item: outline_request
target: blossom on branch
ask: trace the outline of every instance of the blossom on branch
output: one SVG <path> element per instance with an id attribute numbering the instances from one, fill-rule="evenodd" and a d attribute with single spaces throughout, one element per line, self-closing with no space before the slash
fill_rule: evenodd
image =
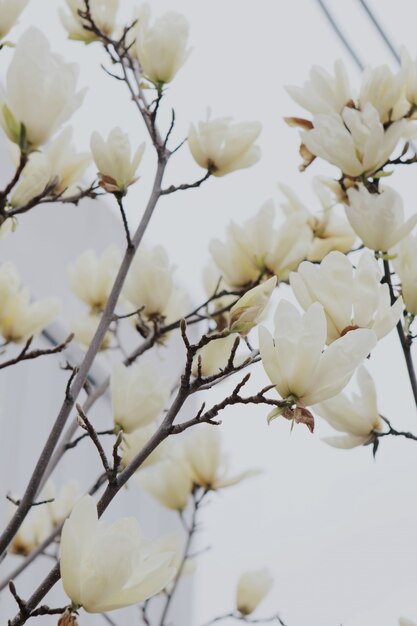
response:
<path id="1" fill-rule="evenodd" d="M 260 148 L 254 144 L 261 131 L 261 124 L 257 122 L 232 123 L 230 117 L 218 118 L 211 120 L 209 116 L 206 121 L 199 122 L 197 129 L 191 124 L 188 136 L 188 144 L 192 155 L 198 165 L 207 170 L 213 175 L 220 177 L 239 169 L 248 168 L 260 160 Z"/>
<path id="2" fill-rule="evenodd" d="M 124 194 L 129 186 L 137 181 L 136 173 L 142 158 L 146 145 L 145 143 L 140 144 L 132 158 L 131 151 L 131 145 L 128 135 L 121 130 L 120 127 L 116 127 L 109 134 L 106 142 L 97 131 L 93 133 L 91 139 L 91 149 L 94 160 L 99 172 L 100 184 L 107 192 Z"/>
<path id="3" fill-rule="evenodd" d="M 346 334 L 354 334 L 358 328 L 368 328 L 374 331 L 378 339 L 382 338 L 394 328 L 401 316 L 403 305 L 401 297 L 392 306 L 388 284 L 381 284 L 382 275 L 376 260 L 369 252 L 362 253 L 355 272 L 348 258 L 341 253 L 335 251 L 327 255 L 319 265 L 303 261 L 297 272 L 290 275 L 290 283 L 295 296 L 304 310 L 308 309 L 313 302 L 318 302 L 323 306 L 327 324 L 327 344 Z"/>
<path id="4" fill-rule="evenodd" d="M 12 264 L 6 263 L 0 266 L 0 333 L 6 341 L 20 343 L 41 332 L 51 321 L 57 317 L 61 309 L 59 300 L 55 298 L 47 298 L 37 301 L 31 301 L 28 289 L 21 287 L 19 277 Z"/>
<path id="5" fill-rule="evenodd" d="M 321 304 L 317 302 L 311 305 L 303 316 L 289 301 L 281 300 L 278 305 L 275 317 L 275 330 L 273 338 L 266 328 L 260 326 L 259 333 L 260 354 L 265 371 L 281 397 L 288 405 L 273 410 L 268 417 L 269 421 L 280 415 L 297 422 L 305 422 L 312 431 L 314 423 L 311 413 L 305 408 L 337 395 L 346 386 L 356 368 L 366 357 L 376 345 L 377 338 L 372 330 L 360 329 L 336 340 L 324 350 L 326 340 L 327 328 L 325 312 Z"/>
<path id="6" fill-rule="evenodd" d="M 229 328 L 232 333 L 238 333 L 241 335 L 247 335 L 250 331 L 255 326 L 260 322 L 263 316 L 277 282 L 277 278 L 275 276 L 246 292 L 232 307 L 229 314 Z"/>
<path id="7" fill-rule="evenodd" d="M 23 34 L 15 49 L 13 58 L 7 73 L 6 84 L 6 98 L 1 108 L 0 122 L 10 139 L 24 150 L 35 149 L 45 144 L 62 124 L 67 121 L 74 111 L 80 106 L 84 96 L 84 90 L 76 93 L 76 86 L 79 67 L 75 64 L 65 63 L 61 56 L 52 53 L 47 39 L 42 32 L 33 27 Z"/>
<path id="8" fill-rule="evenodd" d="M 364 366 L 360 366 L 357 371 L 357 380 L 360 394 L 354 393 L 350 399 L 343 393 L 314 406 L 314 411 L 324 419 L 336 430 L 345 434 L 340 436 L 330 437 L 324 437 L 323 440 L 330 445 L 339 448 L 351 448 L 372 443 L 375 439 L 375 434 L 381 431 L 383 424 L 378 412 L 376 391 L 373 379 Z"/>
<path id="9" fill-rule="evenodd" d="M 321 114 L 335 113 L 339 114 L 352 99 L 352 94 L 345 66 L 341 60 L 337 60 L 334 65 L 334 77 L 324 69 L 319 66 L 313 66 L 310 71 L 310 79 L 305 83 L 303 87 L 287 86 L 286 90 L 294 101 L 302 107 L 314 115 Z"/>
<path id="10" fill-rule="evenodd" d="M 175 573 L 174 563 L 176 559 L 175 552 L 165 550 L 156 542 L 151 542 L 145 538 L 136 518 L 122 518 L 111 524 L 98 520 L 96 505 L 91 496 L 83 496 L 75 506 L 70 516 L 65 522 L 62 532 L 60 550 L 60 567 L 64 590 L 74 604 L 91 613 L 101 613 L 141 602 L 161 591 L 170 581 Z"/>
<path id="11" fill-rule="evenodd" d="M 114 365 L 111 378 L 111 383 L 113 414 L 115 426 L 129 433 L 154 421 L 161 413 L 169 398 L 169 388 L 168 381 L 161 375 L 156 367 L 150 363 L 140 363 L 127 367 L 121 363 Z"/>
<path id="12" fill-rule="evenodd" d="M 117 247 L 113 244 L 106 249 L 99 258 L 93 250 L 88 250 L 78 257 L 74 264 L 69 266 L 68 270 L 70 285 L 74 293 L 84 302 L 90 307 L 92 312 L 99 312 L 103 310 L 107 302 L 108 297 L 111 291 L 121 260 L 121 254 Z"/>
<path id="13" fill-rule="evenodd" d="M 402 120 L 392 123 L 386 130 L 381 122 L 376 108 L 368 102 L 361 111 L 346 106 L 340 115 L 335 113 L 323 114 L 316 115 L 313 120 L 313 129 L 299 133 L 303 143 L 313 155 L 319 157 L 340 168 L 344 175 L 354 178 L 364 175 L 370 176 L 376 173 L 388 160 L 400 140 L 409 138 L 411 134 L 411 127 L 409 122 Z"/>
<path id="14" fill-rule="evenodd" d="M 407 312 L 413 315 L 417 315 L 417 235 L 408 234 L 393 251 L 396 255 L 393 264 L 396 272 L 401 282 L 401 294 Z"/>
<path id="15" fill-rule="evenodd" d="M 27 5 L 29 0 L 0 0 L 0 39 L 3 39 L 14 25 L 22 12 Z"/>
<path id="16" fill-rule="evenodd" d="M 23 169 L 18 183 L 10 198 L 10 205 L 14 208 L 24 207 L 32 200 L 38 197 L 41 197 L 51 190 L 51 184 L 53 180 L 53 175 L 50 161 L 45 155 L 39 152 L 35 152 L 31 154 L 27 163 Z"/>
<path id="17" fill-rule="evenodd" d="M 85 14 L 86 8 L 85 0 L 65 0 L 70 12 L 68 15 L 63 9 L 59 9 L 59 13 L 61 21 L 68 34 L 69 39 L 82 41 L 88 43 L 97 39 L 98 35 L 85 27 L 89 25 L 87 21 L 80 16 L 80 12 Z M 89 0 L 89 6 L 92 19 L 95 25 L 104 35 L 111 36 L 116 25 L 116 17 L 119 3 L 118 0 Z"/>
<path id="18" fill-rule="evenodd" d="M 155 466 L 141 473 L 138 477 L 139 484 L 164 507 L 174 510 L 181 511 L 185 509 L 188 503 L 193 487 L 193 483 L 192 476 L 188 467 L 184 461 L 177 459 L 167 459 L 160 462 Z"/>
<path id="19" fill-rule="evenodd" d="M 389 187 L 381 187 L 379 193 L 370 193 L 362 184 L 355 188 L 348 189 L 348 201 L 345 206 L 347 217 L 353 229 L 367 247 L 376 251 L 387 252 L 409 233 L 417 223 L 417 213 L 405 221 L 402 198 L 395 190 Z"/>
<path id="20" fill-rule="evenodd" d="M 150 22 L 150 8 L 147 3 L 141 7 L 137 26 L 135 30 L 135 55 L 139 62 L 141 70 L 145 78 L 160 88 L 163 84 L 171 82 L 179 70 L 185 63 L 190 52 L 187 48 L 189 26 L 187 21 L 183 15 L 170 11 L 158 18 L 151 27 Z"/>
<path id="21" fill-rule="evenodd" d="M 218 374 L 225 369 L 230 359 L 232 350 L 236 341 L 239 336 L 236 332 L 229 335 L 212 340 L 197 351 L 197 353 L 193 360 L 192 368 L 192 372 L 194 376 L 200 375 L 204 377 Z"/>
<path id="22" fill-rule="evenodd" d="M 238 581 L 236 593 L 236 606 L 238 611 L 245 616 L 251 614 L 257 607 L 269 592 L 273 584 L 273 579 L 267 569 L 256 570 L 244 572 L 240 577 Z"/>

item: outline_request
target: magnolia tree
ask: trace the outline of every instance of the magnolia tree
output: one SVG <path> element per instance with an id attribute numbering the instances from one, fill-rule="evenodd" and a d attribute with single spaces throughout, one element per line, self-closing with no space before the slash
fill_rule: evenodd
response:
<path id="1" fill-rule="evenodd" d="M 65 342 L 47 350 L 37 345 L 37 337 L 61 312 L 56 299 L 33 300 L 11 262 L 0 265 L 0 331 L 4 342 L 0 370 L 64 352 L 71 342 L 78 342 L 86 353 L 79 363 L 67 363 L 68 379 L 62 390 L 62 404 L 22 494 L 2 493 L 11 501 L 9 521 L 0 536 L 0 554 L 12 567 L 0 586 L 16 600 L 16 615 L 3 616 L 10 626 L 20 626 L 40 616 L 55 615 L 60 626 L 82 625 L 86 612 L 102 614 L 104 620 L 113 625 L 112 610 L 137 604 L 137 623 L 151 626 L 172 624 L 172 602 L 182 576 L 193 571 L 197 558 L 192 545 L 208 494 L 228 488 L 258 472 L 249 467 L 239 474 L 230 474 L 222 442 L 221 421 L 232 405 L 264 405 L 268 421 L 279 419 L 314 433 L 315 419 L 324 419 L 338 432 L 326 442 L 340 449 L 366 445 L 376 455 L 381 437 L 400 436 L 417 441 L 417 435 L 398 430 L 382 412 L 366 362 L 378 342 L 391 332 L 398 334 L 414 399 L 417 404 L 417 385 L 412 356 L 413 324 L 417 311 L 417 240 L 412 233 L 417 215 L 405 221 L 401 197 L 381 181 L 399 166 L 416 162 L 413 143 L 417 105 L 417 64 L 404 51 L 400 71 L 395 75 L 386 66 L 366 70 L 359 88 L 352 90 L 342 63 L 336 63 L 333 75 L 314 67 L 305 86 L 287 88 L 292 98 L 308 115 L 287 118 L 287 123 L 300 129 L 302 170 L 323 159 L 340 170 L 336 179 L 317 179 L 314 188 L 322 208 L 318 214 L 309 213 L 289 187 L 281 186 L 286 199 L 278 228 L 274 204 L 266 203 L 249 221 L 231 224 L 224 238 L 209 243 L 213 263 L 203 275 L 208 298 L 196 305 L 174 282 L 172 262 L 162 247 L 141 244 L 160 197 L 202 186 L 210 178 L 224 176 L 257 163 L 261 155 L 256 143 L 261 124 L 211 117 L 190 126 L 187 139 L 178 145 L 173 144 L 174 112 L 169 128 L 163 128 L 158 117 L 165 103 L 166 88 L 185 64 L 189 53 L 187 19 L 173 11 L 152 19 L 148 5 L 140 6 L 129 24 L 117 23 L 118 0 L 69 0 L 60 18 L 74 44 L 102 46 L 110 81 L 122 82 L 148 136 L 144 144 L 131 146 L 127 129 L 115 127 L 107 137 L 91 132 L 91 154 L 79 154 L 71 143 L 70 115 L 82 105 L 84 93 L 77 88 L 77 67 L 52 52 L 45 34 L 30 27 L 16 43 L 4 39 L 29 0 L 3 0 L 0 5 L 2 46 L 13 46 L 0 119 L 15 165 L 14 174 L 0 193 L 1 234 L 10 238 L 28 212 L 45 203 L 76 203 L 107 194 L 117 206 L 126 243 L 123 251 L 112 245 L 99 256 L 88 250 L 69 267 L 69 285 L 87 310 Z M 163 507 L 179 514 L 184 534 L 148 540 L 135 517 L 122 518 L 110 524 L 100 518 L 128 481 L 140 484 Z M 227 614 L 215 614 L 210 624 L 221 620 L 289 624 L 278 615 L 252 615 L 273 584 L 269 571 L 244 571 L 236 584 L 236 603 Z M 85 494 L 72 480 L 56 489 L 52 477 L 64 454 L 89 439 L 91 455 L 99 455 L 102 474 L 89 476 L 90 490 Z M 125 215 L 125 196 L 134 192 L 144 148 L 155 151 L 157 163 L 150 197 L 137 229 L 133 232 Z M 189 150 L 202 171 L 200 179 L 176 185 L 165 182 L 165 169 L 178 150 Z M 19 594 L 19 577 L 53 544 L 60 548 L 47 578 L 37 580 L 29 598 Z M 147 354 L 170 346 L 175 334 L 181 338 L 183 348 L 169 384 Z M 99 353 L 108 359 L 112 375 L 100 386 L 88 385 L 88 375 Z M 113 411 L 105 423 L 90 419 L 89 411 L 110 386 Z M 62 606 L 50 606 L 47 593 L 61 580 L 67 599 Z M 264 371 L 264 383 L 253 394 L 245 390 L 253 367 Z M 269 301 L 279 291 L 272 335 L 265 325 Z M 92 157 L 98 175 L 88 186 L 79 183 Z M 211 389 L 233 378 L 233 387 L 214 403 Z M 121 337 L 126 327 L 134 338 L 134 349 L 127 352 Z M 283 283 L 291 287 L 297 307 L 279 292 Z M 355 375 L 359 391 L 349 395 L 343 390 Z"/>

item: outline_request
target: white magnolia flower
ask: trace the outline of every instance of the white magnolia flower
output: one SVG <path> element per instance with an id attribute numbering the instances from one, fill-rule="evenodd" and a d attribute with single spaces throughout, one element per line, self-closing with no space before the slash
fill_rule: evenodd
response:
<path id="1" fill-rule="evenodd" d="M 270 591 L 274 580 L 267 569 L 262 569 L 244 572 L 239 578 L 236 593 L 236 606 L 239 612 L 244 616 L 251 614 Z"/>
<path id="2" fill-rule="evenodd" d="M 227 284 L 231 286 L 242 286 L 258 279 L 261 273 L 265 271 L 266 257 L 273 247 L 274 241 L 273 223 L 275 214 L 275 209 L 272 202 L 267 202 L 260 209 L 256 215 L 241 224 L 231 222 L 227 229 L 226 241 L 223 243 L 217 239 L 212 240 L 210 244 L 210 252 L 222 276 Z"/>
<path id="3" fill-rule="evenodd" d="M 355 369 L 366 357 L 377 343 L 376 335 L 372 330 L 362 329 L 349 333 L 333 342 L 328 348 L 324 350 L 326 338 L 326 318 L 322 305 L 316 302 L 310 306 L 303 316 L 291 303 L 282 299 L 278 305 L 275 317 L 275 333 L 273 338 L 266 328 L 260 326 L 259 333 L 260 351 L 263 365 L 268 376 L 283 400 L 288 400 L 302 408 L 321 402 L 338 394 L 348 383 Z M 269 420 L 281 413 L 274 410 L 270 415 Z"/>
<path id="4" fill-rule="evenodd" d="M 410 234 L 401 241 L 399 245 L 395 248 L 396 257 L 393 262 L 395 270 L 401 282 L 401 290 L 402 296 L 406 310 L 413 315 L 417 315 L 417 235 Z"/>
<path id="5" fill-rule="evenodd" d="M 131 432 L 152 422 L 160 415 L 169 398 L 169 387 L 168 382 L 160 373 L 157 367 L 149 362 L 143 362 L 126 367 L 121 363 L 114 365 L 111 378 L 112 404 L 115 425 L 127 433 Z"/>
<path id="6" fill-rule="evenodd" d="M 60 194 L 64 197 L 70 195 L 74 192 L 74 187 L 80 180 L 92 158 L 89 153 L 78 153 L 71 142 L 72 136 L 72 128 L 67 126 L 59 135 L 46 149 L 45 154 L 50 164 L 51 172 L 51 177 L 54 182 L 54 193 Z"/>
<path id="7" fill-rule="evenodd" d="M 233 306 L 230 310 L 229 317 L 229 327 L 230 331 L 244 335 L 248 334 L 252 328 L 258 324 L 262 319 L 274 289 L 277 283 L 277 278 L 274 276 L 265 282 L 247 291 Z"/>
<path id="8" fill-rule="evenodd" d="M 173 273 L 174 267 L 170 265 L 166 250 L 161 246 L 156 246 L 152 248 L 146 248 L 141 246 L 135 256 L 132 263 L 125 282 L 123 290 L 123 294 L 136 310 L 143 307 L 141 314 L 148 317 L 165 315 L 166 310 L 170 302 L 174 290 Z"/>
<path id="9" fill-rule="evenodd" d="M 93 133 L 91 139 L 91 151 L 101 179 L 101 184 L 105 190 L 112 193 L 119 192 L 124 193 L 129 185 L 133 184 L 137 180 L 136 173 L 142 158 L 146 145 L 145 143 L 140 144 L 132 158 L 130 141 L 128 135 L 121 130 L 120 127 L 116 127 L 109 134 L 107 141 L 104 141 L 100 134 L 96 132 Z"/>
<path id="10" fill-rule="evenodd" d="M 401 316 L 403 305 L 401 297 L 391 306 L 388 284 L 381 284 L 382 275 L 376 260 L 369 252 L 362 253 L 355 272 L 348 258 L 340 252 L 332 252 L 318 265 L 307 262 L 301 263 L 297 273 L 290 274 L 290 283 L 294 294 L 305 311 L 315 302 L 319 302 L 323 306 L 327 322 L 327 344 L 358 328 L 368 328 L 375 332 L 377 339 L 381 339 L 393 329 Z"/>
<path id="11" fill-rule="evenodd" d="M 6 341 L 10 341 L 18 343 L 26 341 L 30 337 L 39 333 L 54 319 L 58 316 L 61 310 L 61 306 L 59 300 L 55 298 L 46 298 L 42 300 L 31 302 L 29 290 L 25 288 L 11 289 L 4 298 L 0 297 L 1 302 L 0 309 L 0 333 Z"/>
<path id="12" fill-rule="evenodd" d="M 186 463 L 179 460 L 167 459 L 141 473 L 138 477 L 138 483 L 164 507 L 174 510 L 181 511 L 186 507 L 193 488 L 193 482 L 190 470 Z"/>
<path id="13" fill-rule="evenodd" d="M 286 219 L 274 234 L 274 244 L 265 261 L 267 266 L 271 273 L 275 274 L 279 280 L 284 281 L 288 280 L 290 272 L 297 269 L 301 261 L 306 259 L 311 247 L 313 237 L 311 229 L 306 221 L 305 216 L 299 212 Z"/>
<path id="14" fill-rule="evenodd" d="M 81 606 L 89 613 L 101 613 L 141 602 L 161 591 L 170 581 L 175 573 L 174 565 L 175 553 L 161 550 L 157 542 L 151 542 L 145 538 L 136 518 L 122 518 L 110 525 L 98 520 L 96 505 L 91 496 L 84 496 L 75 506 L 69 518 L 65 521 L 61 536 L 60 553 L 60 566 L 63 585 L 66 593 L 75 605 Z"/>
<path id="15" fill-rule="evenodd" d="M 341 218 L 335 213 L 334 206 L 337 201 L 334 196 L 321 180 L 317 178 L 313 180 L 313 189 L 320 201 L 322 208 L 319 214 L 313 214 L 304 206 L 292 189 L 283 184 L 278 185 L 286 198 L 286 202 L 281 204 L 283 211 L 288 217 L 295 214 L 304 215 L 307 224 L 311 230 L 313 236 L 310 248 L 307 255 L 307 260 L 312 261 L 321 261 L 327 254 L 333 250 L 338 250 L 342 252 L 346 252 L 350 251 L 356 238 L 356 234 L 345 219 Z"/>
<path id="16" fill-rule="evenodd" d="M 137 455 L 149 441 L 156 431 L 156 425 L 152 423 L 145 426 L 137 428 L 132 432 L 124 434 L 120 448 L 121 458 L 121 464 L 123 468 L 129 465 Z M 172 438 L 166 438 L 163 442 L 159 444 L 140 466 L 139 471 L 161 461 L 169 456 L 172 445 Z"/>
<path id="17" fill-rule="evenodd" d="M 303 87 L 287 86 L 286 90 L 295 102 L 314 115 L 325 113 L 340 113 L 352 98 L 349 82 L 345 66 L 341 60 L 337 60 L 334 65 L 334 77 L 325 70 L 319 66 L 313 66 L 310 72 L 310 80 L 306 82 Z"/>
<path id="18" fill-rule="evenodd" d="M 67 31 L 70 39 L 83 41 L 87 44 L 97 38 L 96 34 L 84 28 L 86 22 L 80 16 L 79 11 L 85 12 L 86 6 L 84 0 L 66 0 L 66 3 L 71 13 L 67 14 L 65 10 L 60 9 L 59 13 L 62 24 Z M 111 36 L 116 25 L 116 19 L 119 1 L 117 0 L 90 0 L 89 4 L 92 18 L 99 30 L 106 35 Z"/>
<path id="19" fill-rule="evenodd" d="M 409 138 L 411 131 L 411 126 L 404 119 L 391 124 L 386 131 L 379 118 L 379 113 L 372 104 L 367 103 L 362 111 L 346 107 L 340 115 L 333 113 L 315 115 L 313 122 L 313 129 L 306 132 L 301 132 L 302 141 L 311 153 L 340 168 L 345 175 L 352 177 L 357 177 L 363 174 L 368 176 L 378 171 L 387 161 L 401 138 Z"/>
<path id="20" fill-rule="evenodd" d="M 57 494 L 52 480 L 47 481 L 41 495 L 41 500 L 53 500 L 44 505 L 50 519 L 52 526 L 55 527 L 62 523 L 69 514 L 79 496 L 79 486 L 76 480 L 71 480 L 63 486 Z"/>
<path id="21" fill-rule="evenodd" d="M 54 177 L 50 161 L 45 155 L 39 152 L 35 152 L 31 154 L 27 163 L 23 169 L 20 179 L 10 198 L 10 203 L 13 208 L 18 208 L 26 205 L 33 199 L 42 197 L 50 188 Z"/>
<path id="22" fill-rule="evenodd" d="M 65 63 L 61 57 L 52 53 L 47 38 L 38 30 L 32 27 L 23 34 L 16 47 L 13 58 L 8 70 L 6 82 L 7 92 L 6 102 L 2 109 L 0 121 L 12 142 L 21 143 L 22 135 L 30 148 L 36 148 L 46 143 L 54 133 L 72 114 L 81 104 L 85 92 L 75 92 L 78 73 L 78 65 Z M 25 129 L 22 134 L 22 124 Z"/>
<path id="23" fill-rule="evenodd" d="M 74 334 L 76 340 L 83 350 L 87 350 L 89 347 L 97 330 L 101 317 L 93 313 L 88 313 L 72 323 L 72 331 Z M 111 340 L 111 336 L 109 332 L 106 333 L 99 349 L 100 351 L 104 351 L 110 346 Z"/>
<path id="24" fill-rule="evenodd" d="M 229 457 L 222 449 L 222 444 L 220 432 L 216 426 L 206 424 L 202 424 L 190 430 L 182 445 L 182 457 L 189 467 L 194 484 L 207 490 L 217 490 L 234 485 L 247 478 L 258 474 L 259 470 L 249 470 L 233 475 L 229 475 Z"/>
<path id="25" fill-rule="evenodd" d="M 401 53 L 401 68 L 403 76 L 403 83 L 405 90 L 405 96 L 411 108 L 417 105 L 417 60 L 412 58 L 406 49 L 402 46 Z"/>
<path id="26" fill-rule="evenodd" d="M 184 16 L 175 12 L 167 12 L 155 21 L 154 25 L 150 26 L 150 6 L 146 4 L 142 9 L 135 33 L 136 37 L 135 54 L 144 75 L 147 79 L 156 85 L 160 85 L 171 82 L 179 70 L 184 64 L 190 52 L 187 48 L 189 25 Z"/>
<path id="27" fill-rule="evenodd" d="M 196 355 L 193 361 L 192 372 L 194 376 L 200 375 L 204 377 L 220 373 L 227 365 L 230 358 L 232 349 L 239 335 L 236 333 L 232 333 L 224 337 L 213 340 L 198 350 Z M 233 361 L 236 363 L 236 359 Z"/>
<path id="28" fill-rule="evenodd" d="M 378 111 L 381 123 L 400 119 L 403 115 L 407 113 L 409 106 L 403 95 L 403 85 L 404 83 L 402 71 L 394 74 L 387 65 L 383 65 L 376 67 L 368 67 L 364 70 L 358 99 L 360 108 L 363 109 L 368 102 Z"/>
<path id="29" fill-rule="evenodd" d="M 3 39 L 14 25 L 22 12 L 28 3 L 29 0 L 0 0 L 0 39 Z"/>
<path id="30" fill-rule="evenodd" d="M 347 217 L 353 229 L 367 247 L 371 249 L 386 252 L 412 231 L 417 222 L 417 213 L 404 222 L 404 214 L 402 198 L 396 191 L 389 187 L 381 187 L 380 193 L 370 194 L 362 184 L 356 189 L 348 189 L 348 197 L 349 203 L 345 207 Z"/>
<path id="31" fill-rule="evenodd" d="M 0 311 L 2 311 L 7 304 L 7 300 L 11 292 L 19 291 L 20 283 L 20 278 L 16 268 L 11 262 L 7 262 L 0 265 Z"/>
<path id="32" fill-rule="evenodd" d="M 222 176 L 236 170 L 250 167 L 260 159 L 260 148 L 254 144 L 260 133 L 261 127 L 260 122 L 245 122 L 232 124 L 230 117 L 212 119 L 208 117 L 206 121 L 199 122 L 197 129 L 191 124 L 188 136 L 188 144 L 192 155 L 198 165 L 209 171 L 215 176 Z"/>
<path id="33" fill-rule="evenodd" d="M 357 373 L 357 380 L 359 388 L 359 394 L 353 393 L 351 400 L 343 393 L 314 406 L 315 412 L 323 418 L 336 430 L 345 434 L 340 436 L 330 437 L 324 437 L 323 440 L 332 446 L 340 448 L 351 448 L 371 443 L 375 438 L 375 433 L 381 432 L 383 424 L 378 412 L 376 391 L 373 379 L 364 366 L 359 366 Z"/>
<path id="34" fill-rule="evenodd" d="M 70 285 L 74 293 L 94 311 L 100 311 L 104 309 L 115 279 L 121 260 L 121 254 L 117 247 L 113 244 L 106 249 L 99 258 L 93 250 L 88 250 L 78 257 L 74 264 L 68 268 Z"/>
<path id="35" fill-rule="evenodd" d="M 51 522 L 49 514 L 45 505 L 39 505 L 41 506 L 33 507 L 22 523 L 10 546 L 10 553 L 18 555 L 27 556 L 36 548 L 48 537 L 52 530 Z M 14 514 L 16 510 L 14 506 L 10 516 Z"/>

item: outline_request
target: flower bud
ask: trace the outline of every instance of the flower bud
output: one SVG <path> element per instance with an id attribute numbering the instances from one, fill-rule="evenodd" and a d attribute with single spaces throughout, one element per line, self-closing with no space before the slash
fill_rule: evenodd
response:
<path id="1" fill-rule="evenodd" d="M 236 170 L 250 167 L 260 159 L 260 148 L 254 144 L 261 131 L 261 126 L 259 122 L 245 122 L 233 124 L 230 118 L 219 118 L 210 120 L 209 116 L 205 122 L 199 122 L 197 129 L 191 124 L 188 137 L 188 144 L 193 157 L 197 164 L 215 176 L 222 176 Z"/>
<path id="2" fill-rule="evenodd" d="M 245 293 L 233 306 L 230 311 L 229 330 L 232 332 L 236 332 L 242 335 L 247 335 L 253 327 L 259 323 L 271 297 L 273 291 L 277 283 L 277 278 L 274 276 L 265 282 L 253 288 Z"/>
<path id="3" fill-rule="evenodd" d="M 94 132 L 91 138 L 91 149 L 95 163 L 99 171 L 100 184 L 108 193 L 125 193 L 128 186 L 136 182 L 136 171 L 142 158 L 146 146 L 145 142 L 141 144 L 136 151 L 133 157 L 131 155 L 131 147 L 128 135 L 122 131 L 119 127 L 115 127 L 109 134 L 107 141 L 104 141 L 99 133 Z"/>
<path id="4" fill-rule="evenodd" d="M 238 582 L 236 598 L 236 605 L 239 612 L 245 616 L 251 614 L 269 592 L 273 584 L 273 580 L 268 570 L 263 568 L 262 570 L 248 571 L 242 574 Z"/>

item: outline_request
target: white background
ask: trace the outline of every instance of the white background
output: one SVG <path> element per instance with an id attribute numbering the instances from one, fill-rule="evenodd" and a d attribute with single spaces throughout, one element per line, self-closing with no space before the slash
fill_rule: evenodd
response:
<path id="1" fill-rule="evenodd" d="M 196 575 L 193 626 L 233 608 L 235 582 L 243 569 L 268 566 L 276 579 L 274 589 L 259 611 L 260 617 L 278 611 L 288 626 L 394 626 L 401 614 L 417 620 L 417 513 L 416 500 L 417 450 L 415 442 L 385 439 L 374 462 L 370 448 L 342 451 L 329 448 L 319 438 L 331 430 L 319 422 L 314 436 L 299 425 L 290 436 L 288 423 L 277 421 L 267 428 L 264 409 L 239 408 L 224 414 L 223 430 L 234 468 L 264 467 L 264 475 L 212 497 L 212 504 L 205 512 L 200 548 L 209 544 L 214 548 L 202 557 Z M 204 189 L 177 194 L 161 201 L 148 232 L 150 242 L 164 244 L 177 268 L 177 274 L 196 302 L 203 297 L 201 270 L 208 260 L 208 242 L 211 237 L 223 238 L 228 221 L 249 218 L 267 198 L 279 199 L 276 183 L 281 180 L 293 187 L 312 209 L 318 208 L 310 186 L 312 175 L 326 173 L 326 167 L 316 163 L 305 175 L 298 174 L 297 131 L 285 127 L 282 116 L 302 113 L 286 94 L 282 85 L 303 83 L 313 62 L 330 70 L 335 58 L 344 57 L 354 84 L 358 82 L 358 73 L 313 0 L 251 0 L 180 0 L 174 3 L 158 0 L 152 3 L 155 15 L 172 8 L 185 14 L 190 23 L 192 54 L 168 92 L 162 118 L 167 123 L 171 106 L 177 113 L 176 140 L 184 138 L 190 122 L 203 118 L 209 105 L 215 115 L 231 115 L 237 120 L 260 120 L 264 126 L 260 142 L 264 158 L 256 167 L 205 183 Z M 133 146 L 146 139 L 144 128 L 121 86 L 102 73 L 98 65 L 106 60 L 95 45 L 87 47 L 67 41 L 55 13 L 64 2 L 32 0 L 12 38 L 32 23 L 49 35 L 53 49 L 81 64 L 80 84 L 90 87 L 83 107 L 73 118 L 78 147 L 86 149 L 93 129 L 106 133 L 117 124 L 130 133 Z M 399 428 L 417 430 L 417 421 L 397 340 L 395 334 L 379 343 L 368 364 L 376 377 L 381 411 Z M 376 64 L 392 60 L 356 1 L 327 2 L 364 60 Z M 414 56 L 417 9 L 411 0 L 371 2 L 397 45 L 405 44 Z M 136 224 L 145 205 L 154 166 L 154 156 L 148 144 L 139 181 L 128 196 L 128 211 L 132 227 Z M 167 184 L 192 181 L 202 175 L 184 147 L 167 172 Z M 414 172 L 408 170 L 397 173 L 392 184 L 404 191 L 408 211 L 415 211 Z M 124 16 L 130 17 L 135 1 L 121 0 Z M 9 51 L 1 51 L 2 71 L 6 68 Z M 254 388 L 265 383 L 260 366 Z"/>

